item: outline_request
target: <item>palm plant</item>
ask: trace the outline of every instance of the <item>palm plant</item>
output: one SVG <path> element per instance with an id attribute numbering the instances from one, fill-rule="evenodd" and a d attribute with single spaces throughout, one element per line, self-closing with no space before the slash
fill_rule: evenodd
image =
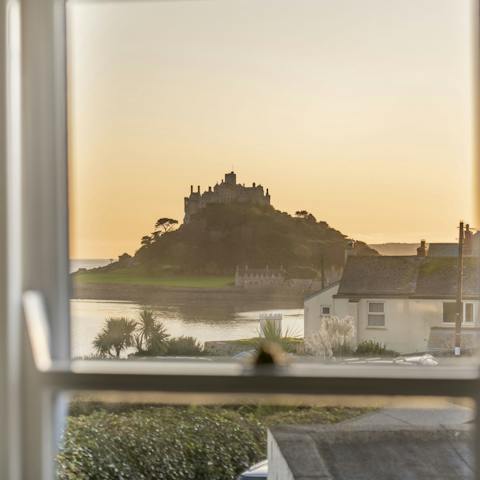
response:
<path id="1" fill-rule="evenodd" d="M 134 333 L 137 326 L 136 322 L 125 317 L 120 318 L 108 318 L 102 330 L 95 338 L 93 342 L 94 349 L 99 356 L 103 357 L 107 357 L 107 356 L 119 358 L 122 351 L 134 345 Z"/>
<path id="2" fill-rule="evenodd" d="M 291 350 L 291 341 L 299 338 L 298 333 L 293 329 L 289 327 L 282 334 L 282 328 L 280 324 L 272 320 L 265 320 L 260 326 L 259 333 L 259 343 L 266 341 L 271 343 L 276 344 L 286 351 Z"/>
<path id="3" fill-rule="evenodd" d="M 165 354 L 167 349 L 169 336 L 164 325 L 161 322 L 157 321 L 153 311 L 147 309 L 143 309 L 140 314 L 140 320 L 138 323 L 138 332 L 135 337 L 135 342 L 138 353 L 145 355 L 149 355 L 153 356 Z"/>

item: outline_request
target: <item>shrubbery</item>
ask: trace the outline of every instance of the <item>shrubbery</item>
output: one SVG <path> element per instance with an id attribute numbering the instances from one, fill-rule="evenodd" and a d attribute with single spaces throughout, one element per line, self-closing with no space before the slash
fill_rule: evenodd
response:
<path id="1" fill-rule="evenodd" d="M 72 404 L 62 449 L 58 456 L 57 478 L 61 480 L 144 480 L 148 479 L 171 480 L 233 480 L 243 471 L 256 462 L 266 458 L 266 427 L 281 424 L 335 423 L 365 413 L 364 409 L 297 406 L 246 405 L 217 407 L 199 406 L 195 407 L 147 406 L 116 403 L 104 404 L 94 401 L 75 400 Z"/>
<path id="2" fill-rule="evenodd" d="M 365 340 L 360 342 L 357 347 L 355 353 L 359 355 L 383 355 L 387 349 L 383 343 L 377 342 L 373 340 Z"/>
<path id="3" fill-rule="evenodd" d="M 117 479 L 212 480 L 234 479 L 241 471 L 262 458 L 265 433 L 260 423 L 251 418 L 247 420 L 234 411 L 197 408 L 152 407 L 115 413 L 100 410 L 88 415 L 70 417 L 64 439 L 64 446 L 58 457 L 58 478 L 72 480 L 96 479 L 101 480 Z"/>
<path id="4" fill-rule="evenodd" d="M 392 350 L 388 350 L 383 343 L 372 340 L 365 340 L 360 342 L 355 350 L 355 354 L 360 355 L 367 355 L 388 356 L 396 356 L 399 354 Z"/>
<path id="5" fill-rule="evenodd" d="M 166 355 L 173 356 L 199 356 L 204 354 L 204 350 L 202 346 L 194 337 L 184 336 L 175 337 L 168 340 L 166 350 Z"/>
<path id="6" fill-rule="evenodd" d="M 307 353 L 327 359 L 336 356 L 342 356 L 351 353 L 355 334 L 355 327 L 352 317 L 339 318 L 334 316 L 326 316 L 322 318 L 319 330 L 305 339 L 305 349 Z"/>

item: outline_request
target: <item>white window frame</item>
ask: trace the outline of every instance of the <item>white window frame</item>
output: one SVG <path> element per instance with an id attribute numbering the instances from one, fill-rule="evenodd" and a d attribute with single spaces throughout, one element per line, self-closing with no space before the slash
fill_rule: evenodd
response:
<path id="1" fill-rule="evenodd" d="M 0 60 L 4 74 L 0 79 L 0 413 L 0 480 L 52 480 L 54 472 L 55 432 L 61 424 L 62 391 L 151 391 L 181 395 L 198 394 L 213 396 L 230 394 L 299 395 L 384 395 L 472 397 L 480 406 L 478 370 L 475 366 L 452 370 L 440 368 L 433 370 L 411 367 L 408 371 L 385 367 L 380 370 L 351 365 L 346 368 L 295 364 L 283 369 L 245 369 L 234 363 L 207 363 L 97 362 L 69 361 L 67 160 L 66 69 L 65 27 L 66 12 L 64 0 L 3 0 L 0 4 L 1 35 L 0 40 Z M 21 297 L 25 298 L 26 312 L 23 316 Z M 480 441 L 476 441 L 475 450 L 478 459 Z"/>
<path id="2" fill-rule="evenodd" d="M 321 305 L 321 310 L 320 315 L 321 317 L 326 316 L 332 315 L 331 314 L 332 307 L 329 305 Z M 328 313 L 324 313 L 324 309 L 328 309 Z"/>
<path id="3" fill-rule="evenodd" d="M 462 304 L 463 304 L 462 325 L 468 326 L 472 326 L 476 325 L 476 303 L 471 301 L 463 301 Z M 445 304 L 449 304 L 456 305 L 456 301 L 442 301 L 442 325 L 454 325 L 456 321 L 447 322 L 443 320 L 444 311 L 443 310 Z M 472 305 L 472 321 L 466 321 L 466 310 L 467 304 Z"/>
<path id="4" fill-rule="evenodd" d="M 462 319 L 464 324 L 467 325 L 475 325 L 476 323 L 476 304 L 473 302 L 472 302 L 467 301 L 463 302 L 463 315 Z M 471 321 L 467 321 L 467 305 L 471 305 L 472 307 L 472 319 Z"/>
<path id="5" fill-rule="evenodd" d="M 381 300 L 372 300 L 367 302 L 367 329 L 386 329 L 386 309 L 385 311 L 386 302 Z M 383 325 L 370 325 L 370 316 L 379 318 L 383 316 Z M 379 305 L 383 305 L 383 312 L 370 312 L 370 308 L 372 304 Z"/>

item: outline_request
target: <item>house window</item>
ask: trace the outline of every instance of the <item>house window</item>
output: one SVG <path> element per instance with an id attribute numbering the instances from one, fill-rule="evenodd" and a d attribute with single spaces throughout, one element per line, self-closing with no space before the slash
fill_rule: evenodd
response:
<path id="1" fill-rule="evenodd" d="M 368 327 L 385 327 L 385 318 L 384 303 L 380 302 L 369 302 L 368 305 Z"/>
<path id="2" fill-rule="evenodd" d="M 330 307 L 327 306 L 323 306 L 322 309 L 322 315 L 330 315 Z"/>
<path id="3" fill-rule="evenodd" d="M 473 303 L 465 303 L 464 306 L 464 317 L 463 321 L 466 323 L 473 323 L 474 321 L 474 307 Z"/>
<path id="4" fill-rule="evenodd" d="M 446 323 L 455 323 L 456 311 L 456 303 L 452 302 L 444 302 L 443 305 L 443 322 Z"/>

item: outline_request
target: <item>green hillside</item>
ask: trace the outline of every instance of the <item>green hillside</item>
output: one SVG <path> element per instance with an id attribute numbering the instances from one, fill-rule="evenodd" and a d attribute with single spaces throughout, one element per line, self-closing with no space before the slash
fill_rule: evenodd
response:
<path id="1" fill-rule="evenodd" d="M 238 204 L 211 204 L 194 215 L 189 223 L 181 225 L 177 230 L 164 233 L 157 233 L 142 238 L 142 245 L 132 258 L 127 255 L 120 256 L 120 261 L 97 270 L 111 272 L 120 269 L 150 275 L 219 275 L 228 276 L 233 274 L 237 265 L 261 268 L 268 266 L 272 268 L 283 266 L 292 277 L 310 277 L 320 272 L 322 265 L 327 269 L 333 266 L 341 267 L 344 261 L 345 249 L 349 242 L 345 235 L 332 228 L 325 222 L 317 222 L 312 215 L 293 217 L 270 206 L 249 206 Z M 356 242 L 355 249 L 359 254 L 367 255 L 378 253 L 362 242 Z"/>

